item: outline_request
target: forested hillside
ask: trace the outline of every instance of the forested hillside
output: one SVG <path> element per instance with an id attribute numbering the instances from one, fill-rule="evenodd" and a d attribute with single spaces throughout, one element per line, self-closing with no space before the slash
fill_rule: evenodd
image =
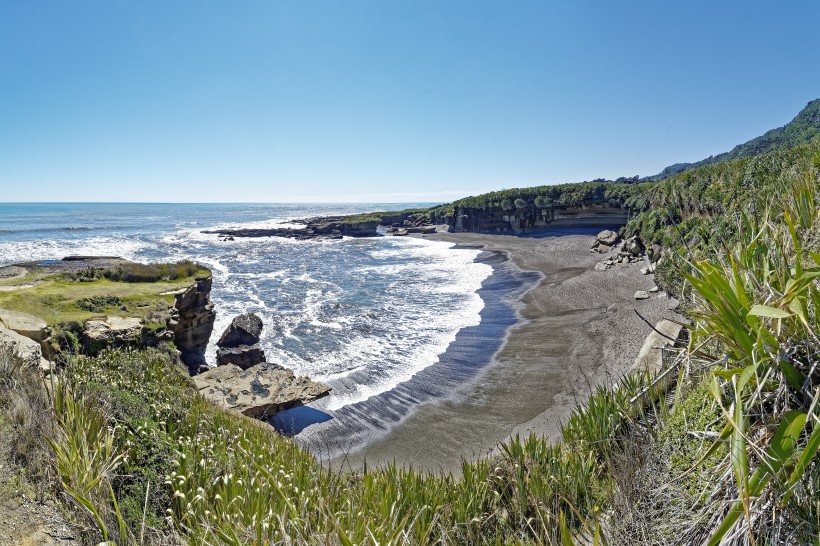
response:
<path id="1" fill-rule="evenodd" d="M 730 151 L 713 156 L 694 163 L 678 163 L 667 167 L 657 175 L 646 177 L 646 180 L 662 180 L 679 173 L 696 169 L 706 165 L 712 165 L 724 162 L 788 149 L 797 146 L 813 142 L 820 138 L 820 99 L 815 99 L 809 103 L 792 121 L 785 126 L 773 129 L 758 137 L 737 146 Z"/>

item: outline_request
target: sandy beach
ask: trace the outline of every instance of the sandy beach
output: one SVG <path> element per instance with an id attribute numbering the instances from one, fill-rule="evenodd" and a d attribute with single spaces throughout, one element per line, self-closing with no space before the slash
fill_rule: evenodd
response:
<path id="1" fill-rule="evenodd" d="M 596 385 L 613 383 L 629 369 L 650 329 L 635 313 L 635 308 L 653 324 L 664 318 L 681 319 L 673 310 L 677 302 L 661 293 L 639 302 L 634 299 L 635 290 L 648 290 L 654 286 L 653 276 L 640 274 L 641 264 L 622 265 L 606 271 L 596 271 L 593 266 L 605 256 L 588 251 L 594 240 L 593 229 L 581 234 L 555 230 L 528 237 L 464 233 L 427 236 L 464 245 L 469 245 L 504 254 L 521 270 L 541 273 L 542 279 L 521 297 L 518 307 L 519 321 L 509 329 L 507 338 L 485 368 L 455 389 L 446 398 L 420 404 L 415 411 L 380 437 L 334 463 L 357 468 L 366 460 L 368 465 L 395 462 L 421 468 L 458 472 L 461 461 L 488 454 L 509 436 L 535 434 L 557 439 L 560 425 Z"/>

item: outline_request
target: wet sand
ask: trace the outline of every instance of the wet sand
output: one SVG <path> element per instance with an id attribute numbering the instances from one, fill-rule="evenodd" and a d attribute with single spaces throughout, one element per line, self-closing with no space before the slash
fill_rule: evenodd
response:
<path id="1" fill-rule="evenodd" d="M 634 294 L 636 290 L 649 290 L 654 284 L 653 275 L 640 275 L 641 264 L 620 266 L 604 271 L 594 271 L 593 266 L 605 256 L 589 252 L 596 230 L 555 231 L 528 237 L 463 233 L 434 235 L 429 237 L 504 253 L 521 271 L 541 273 L 542 279 L 520 298 L 517 323 L 510 328 L 506 339 L 487 365 L 476 374 L 451 388 L 447 395 L 419 404 L 412 413 L 360 449 L 331 461 L 336 465 L 360 468 L 365 460 L 369 466 L 393 461 L 418 468 L 458 472 L 462 460 L 486 455 L 511 435 L 532 433 L 557 439 L 560 425 L 597 385 L 613 383 L 629 369 L 650 329 L 635 313 L 635 308 L 653 324 L 664 318 L 680 319 L 672 310 L 677 302 L 661 294 L 652 294 L 648 300 L 635 301 Z"/>

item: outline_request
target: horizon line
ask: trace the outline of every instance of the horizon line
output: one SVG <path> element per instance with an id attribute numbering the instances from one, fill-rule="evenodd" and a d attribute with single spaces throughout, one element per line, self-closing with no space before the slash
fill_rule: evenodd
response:
<path id="1" fill-rule="evenodd" d="M 305 201 L 204 201 L 200 202 L 188 201 L 95 201 L 0 201 L 0 205 L 65 204 L 111 204 L 115 205 L 126 204 L 177 205 L 209 205 L 227 204 L 250 205 L 349 205 L 372 204 L 402 205 L 411 204 L 445 204 L 448 202 L 418 200 L 420 201 Z"/>

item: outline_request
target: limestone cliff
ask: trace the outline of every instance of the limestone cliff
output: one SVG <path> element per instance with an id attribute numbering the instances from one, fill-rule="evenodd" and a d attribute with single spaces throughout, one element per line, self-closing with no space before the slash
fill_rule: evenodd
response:
<path id="1" fill-rule="evenodd" d="M 210 293 L 213 279 L 209 276 L 197 278 L 195 284 L 175 296 L 175 303 L 171 318 L 168 322 L 168 329 L 174 333 L 174 341 L 181 354 L 182 359 L 192 373 L 196 372 L 200 365 L 205 364 L 204 354 L 213 329 L 215 318 L 214 306 L 210 299 Z"/>
<path id="2" fill-rule="evenodd" d="M 455 208 L 452 215 L 432 218 L 434 222 L 448 224 L 451 231 L 513 233 L 520 233 L 535 228 L 550 226 L 557 227 L 564 226 L 606 228 L 618 226 L 626 223 L 629 213 L 627 209 L 605 205 L 589 205 L 573 207 L 551 207 L 547 208 L 533 207 L 509 211 L 499 207 L 470 207 L 464 206 Z"/>

